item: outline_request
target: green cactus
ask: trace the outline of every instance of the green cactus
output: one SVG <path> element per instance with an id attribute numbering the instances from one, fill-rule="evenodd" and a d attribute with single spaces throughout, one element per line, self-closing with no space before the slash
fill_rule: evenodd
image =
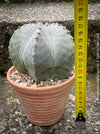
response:
<path id="1" fill-rule="evenodd" d="M 39 82 L 43 80 L 56 79 L 63 79 L 69 75 L 72 70 L 74 62 L 74 45 L 73 40 L 68 30 L 66 30 L 66 28 L 56 23 L 51 24 L 47 24 L 47 23 L 43 25 L 42 23 L 37 23 L 39 24 L 28 24 L 23 26 L 19 29 L 17 29 L 11 38 L 9 46 L 9 50 L 10 56 L 12 60 L 13 64 L 19 72 L 24 73 L 26 73 L 35 79 L 36 83 L 41 83 Z"/>

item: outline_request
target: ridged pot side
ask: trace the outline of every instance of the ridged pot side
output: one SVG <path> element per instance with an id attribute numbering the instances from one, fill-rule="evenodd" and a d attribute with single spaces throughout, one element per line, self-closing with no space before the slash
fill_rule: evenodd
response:
<path id="1" fill-rule="evenodd" d="M 66 103 L 69 93 L 70 90 L 72 86 L 74 79 L 75 76 L 74 75 L 69 79 L 65 82 L 62 83 L 58 85 L 46 87 L 37 87 L 37 88 L 21 86 L 17 84 L 10 79 L 10 75 L 11 73 L 15 68 L 14 66 L 10 68 L 7 73 L 7 78 L 10 84 L 12 85 L 15 92 L 17 96 L 20 101 L 22 107 L 29 121 L 33 124 L 41 126 L 47 126 L 56 123 L 62 116 Z"/>

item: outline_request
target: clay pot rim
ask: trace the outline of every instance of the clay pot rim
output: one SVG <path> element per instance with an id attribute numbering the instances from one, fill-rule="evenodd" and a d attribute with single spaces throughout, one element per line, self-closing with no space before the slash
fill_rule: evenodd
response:
<path id="1" fill-rule="evenodd" d="M 8 70 L 7 74 L 7 78 L 10 84 L 17 88 L 19 88 L 23 90 L 27 90 L 30 91 L 28 90 L 33 91 L 43 91 L 52 90 L 63 87 L 69 83 L 71 82 L 69 81 L 71 81 L 75 78 L 75 74 L 74 72 L 73 76 L 66 81 L 61 83 L 61 84 L 56 85 L 52 86 L 40 87 L 28 87 L 21 85 L 20 85 L 16 83 L 11 80 L 10 75 L 13 70 L 15 70 L 15 67 L 13 66 Z M 75 67 L 74 66 L 74 68 L 75 68 Z"/>

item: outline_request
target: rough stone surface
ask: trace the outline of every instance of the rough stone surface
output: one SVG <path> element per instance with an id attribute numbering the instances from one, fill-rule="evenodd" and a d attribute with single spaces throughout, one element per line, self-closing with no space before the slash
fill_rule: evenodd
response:
<path id="1" fill-rule="evenodd" d="M 75 122 L 75 102 L 73 99 L 69 98 L 66 104 L 66 107 L 63 114 L 62 118 L 56 123 L 52 125 L 45 127 L 36 126 L 36 125 L 29 123 L 22 109 L 19 101 L 16 96 L 11 87 L 8 83 L 5 77 L 1 77 L 0 75 L 0 134 L 95 134 L 100 133 L 100 100 L 98 101 L 96 100 L 97 96 L 96 89 L 96 75 L 88 75 L 87 78 L 87 90 L 86 116 L 86 122 Z M 75 97 L 75 91 L 74 84 L 72 90 L 70 93 L 70 97 Z"/>
<path id="2" fill-rule="evenodd" d="M 33 4 L 19 4 L 13 5 L 15 4 L 4 5 L 0 4 L 0 71 L 1 73 L 5 73 L 12 64 L 10 58 L 9 60 L 8 47 L 10 38 L 13 33 L 17 28 L 25 23 L 41 21 L 44 22 L 56 22 L 60 23 L 65 26 L 71 31 L 72 36 L 74 36 L 74 7 L 73 3 L 68 3 L 64 4 L 58 3 L 54 3 L 42 4 L 37 3 Z M 96 72 L 97 67 L 96 66 L 96 40 L 97 42 L 96 35 L 98 33 L 100 33 L 100 5 L 99 3 L 97 4 L 89 4 L 89 18 L 88 16 L 89 21 L 89 25 L 88 44 L 88 71 L 91 72 Z M 100 39 L 99 42 L 100 44 Z"/>
<path id="3" fill-rule="evenodd" d="M 52 2 L 73 2 L 75 0 L 7 0 L 11 3 L 28 3 L 41 2 L 47 2 L 45 3 Z M 98 0 L 88 0 L 89 4 L 91 2 L 96 3 L 94 2 L 98 2 Z M 0 0 L 0 3 L 4 3 L 4 0 Z"/>
<path id="4" fill-rule="evenodd" d="M 74 19 L 74 4 L 72 3 L 68 4 L 70 3 L 62 4 L 58 3 L 54 3 L 42 4 L 37 3 L 35 4 L 21 4 L 13 5 L 15 4 L 5 5 L 0 5 L 0 22 L 17 23 L 31 22 L 40 21 L 46 22 L 47 21 L 51 21 L 49 22 L 56 21 L 61 22 L 65 21 L 69 21 Z M 89 4 L 89 9 L 88 11 L 89 15 L 88 19 L 91 20 L 99 20 L 100 18 L 100 4 Z"/>

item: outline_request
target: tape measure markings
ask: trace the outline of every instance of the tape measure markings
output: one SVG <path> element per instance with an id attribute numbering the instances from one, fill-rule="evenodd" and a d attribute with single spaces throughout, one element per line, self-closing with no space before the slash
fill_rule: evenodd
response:
<path id="1" fill-rule="evenodd" d="M 86 97 L 86 71 L 87 55 L 87 24 L 88 18 L 87 20 L 88 14 L 88 1 L 86 0 L 74 0 L 74 6 L 75 20 L 74 25 L 75 23 L 75 96 L 76 98 L 75 103 L 76 113 L 76 117 L 77 119 L 79 115 L 80 117 L 79 121 L 80 120 L 83 119 L 81 118 L 85 119 Z"/>

